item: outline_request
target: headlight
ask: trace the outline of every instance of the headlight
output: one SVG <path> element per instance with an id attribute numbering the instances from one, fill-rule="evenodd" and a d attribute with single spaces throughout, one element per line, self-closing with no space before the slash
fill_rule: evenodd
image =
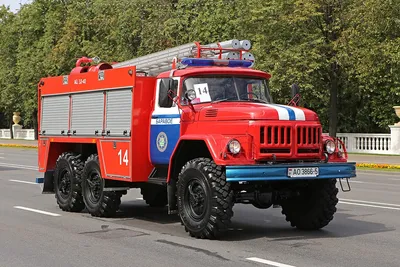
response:
<path id="1" fill-rule="evenodd" d="M 335 143 L 331 140 L 327 140 L 329 141 L 326 141 L 325 146 L 325 150 L 326 148 L 327 153 L 332 154 L 335 152 L 336 147 Z"/>
<path id="2" fill-rule="evenodd" d="M 240 142 L 238 140 L 234 139 L 233 139 L 229 141 L 228 146 L 229 151 L 233 154 L 238 154 L 240 152 L 241 148 Z"/>

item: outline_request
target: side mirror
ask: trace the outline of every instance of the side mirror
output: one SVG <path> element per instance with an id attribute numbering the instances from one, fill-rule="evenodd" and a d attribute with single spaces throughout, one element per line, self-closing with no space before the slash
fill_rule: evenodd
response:
<path id="1" fill-rule="evenodd" d="M 300 93 L 300 87 L 295 83 L 291 85 L 291 96 L 292 98 L 296 96 L 296 95 Z"/>
<path id="2" fill-rule="evenodd" d="M 300 93 L 300 89 L 298 85 L 295 83 L 291 85 L 291 98 L 292 98 L 288 104 L 288 105 L 293 106 L 297 106 L 299 103 L 301 99 Z"/>
<path id="3" fill-rule="evenodd" d="M 174 80 L 171 78 L 169 78 L 167 79 L 168 83 L 168 90 L 173 90 L 174 86 Z"/>
<path id="4" fill-rule="evenodd" d="M 166 78 L 161 80 L 162 86 L 163 88 L 167 88 L 167 90 L 171 90 L 175 92 L 177 91 L 178 81 L 171 78 Z"/>

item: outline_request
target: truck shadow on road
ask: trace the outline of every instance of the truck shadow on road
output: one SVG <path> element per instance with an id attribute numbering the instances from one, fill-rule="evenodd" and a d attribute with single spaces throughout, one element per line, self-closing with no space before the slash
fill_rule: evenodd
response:
<path id="1" fill-rule="evenodd" d="M 163 224 L 169 224 L 173 223 L 180 222 L 178 215 L 168 215 L 167 207 L 151 207 L 144 203 L 144 201 L 136 200 L 132 201 L 126 201 L 122 203 L 118 212 L 115 218 L 123 220 L 130 219 L 143 220 L 154 223 Z"/>
<path id="2" fill-rule="evenodd" d="M 238 241 L 255 239 L 260 238 L 267 238 L 271 241 L 299 241 L 292 244 L 294 246 L 299 246 L 306 245 L 317 242 L 318 239 L 332 239 L 371 234 L 394 231 L 397 229 L 393 227 L 387 227 L 385 224 L 368 221 L 369 216 L 375 215 L 375 213 L 371 213 L 360 215 L 353 215 L 345 212 L 348 210 L 339 208 L 330 224 L 320 230 L 310 231 L 300 230 L 294 227 L 291 227 L 290 223 L 285 220 L 285 217 L 276 211 L 272 212 L 265 211 L 259 214 L 260 211 L 252 209 L 252 215 L 247 214 L 243 210 L 236 212 L 237 216 L 232 219 L 232 223 L 230 231 L 223 239 L 227 241 Z"/>
<path id="3" fill-rule="evenodd" d="M 285 217 L 281 214 L 280 209 L 259 210 L 250 206 L 238 205 L 234 209 L 235 214 L 232 219 L 232 223 L 228 232 L 219 239 L 222 241 L 239 241 L 250 240 L 260 238 L 266 238 L 270 241 L 288 241 L 290 246 L 300 246 L 318 243 L 317 239 L 326 239 L 339 238 L 395 231 L 395 227 L 387 227 L 385 224 L 369 221 L 369 216 L 375 216 L 375 213 L 356 215 L 349 214 L 346 209 L 339 208 L 330 224 L 324 228 L 316 231 L 304 231 L 291 227 L 289 222 L 286 222 Z M 117 223 L 122 220 L 124 225 L 137 226 L 137 222 L 141 221 L 146 223 L 140 223 L 140 227 L 151 229 L 157 228 L 157 225 L 169 225 L 168 229 L 163 227 L 163 231 L 171 232 L 170 234 L 174 235 L 181 230 L 184 234 L 184 229 L 177 215 L 167 215 L 167 207 L 161 208 L 154 208 L 150 207 L 140 200 L 132 200 L 123 202 L 118 213 L 112 220 Z"/>

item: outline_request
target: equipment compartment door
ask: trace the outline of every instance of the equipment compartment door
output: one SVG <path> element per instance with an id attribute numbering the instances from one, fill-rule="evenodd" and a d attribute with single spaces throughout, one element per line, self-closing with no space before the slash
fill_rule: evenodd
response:
<path id="1" fill-rule="evenodd" d="M 122 180 L 131 180 L 131 151 L 130 140 L 101 140 L 99 143 L 100 148 L 99 149 L 100 152 L 99 159 L 102 171 L 103 178 Z"/>

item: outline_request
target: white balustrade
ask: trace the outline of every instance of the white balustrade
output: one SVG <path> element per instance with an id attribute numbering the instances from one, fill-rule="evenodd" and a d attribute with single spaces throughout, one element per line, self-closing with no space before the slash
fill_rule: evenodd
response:
<path id="1" fill-rule="evenodd" d="M 34 129 L 19 129 L 21 130 L 16 130 L 14 135 L 14 139 L 25 140 L 35 140 L 35 137 L 34 139 L 35 134 Z M 10 139 L 11 137 L 10 130 L 8 129 L 0 129 L 0 138 L 6 139 Z"/>
<path id="2" fill-rule="evenodd" d="M 381 154 L 400 154 L 400 151 L 393 151 L 391 145 L 391 134 L 380 134 L 350 133 L 338 133 L 337 136 L 344 144 L 348 152 L 366 153 Z"/>

